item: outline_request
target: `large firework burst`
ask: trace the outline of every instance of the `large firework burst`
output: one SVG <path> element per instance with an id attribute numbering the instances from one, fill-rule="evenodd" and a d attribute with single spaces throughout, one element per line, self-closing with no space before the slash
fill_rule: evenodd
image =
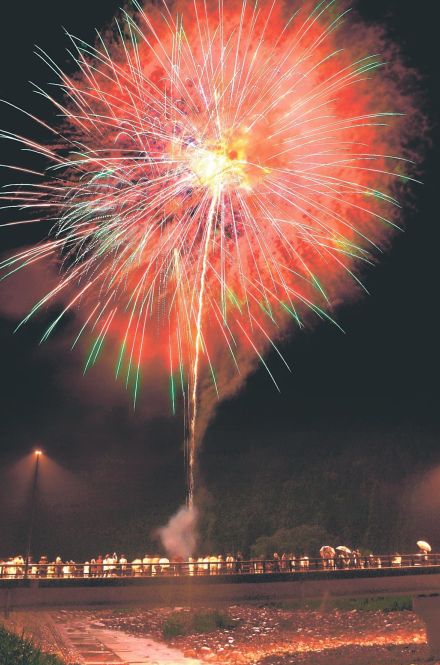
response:
<path id="1" fill-rule="evenodd" d="M 63 127 L 51 130 L 56 139 L 47 146 L 5 131 L 2 135 L 42 154 L 50 163 L 41 181 L 12 188 L 2 195 L 8 204 L 36 211 L 35 221 L 43 216 L 54 223 L 49 239 L 2 262 L 5 276 L 37 261 L 46 261 L 55 256 L 61 268 L 58 286 L 39 300 L 22 323 L 64 292 L 64 307 L 42 336 L 46 341 L 65 313 L 78 308 L 83 318 L 74 346 L 84 336 L 94 336 L 85 368 L 94 364 L 107 338 L 119 340 L 115 375 L 124 375 L 137 396 L 141 366 L 158 357 L 170 370 L 172 403 L 179 382 L 186 400 L 190 503 L 193 495 L 193 472 L 201 374 L 210 375 L 217 391 L 219 367 L 228 366 L 239 373 L 242 357 L 260 358 L 292 320 L 301 327 L 308 312 L 329 319 L 334 305 L 357 283 L 359 266 L 369 263 L 395 223 L 397 182 L 408 179 L 404 149 L 407 134 L 398 113 L 409 106 L 394 82 L 381 76 L 382 57 L 361 53 L 357 37 L 342 26 L 349 11 L 332 0 L 324 0 L 316 5 L 293 3 L 291 14 L 282 2 L 201 2 L 141 6 L 134 0 L 135 13 L 124 13 L 116 38 L 100 37 L 94 48 L 71 35 L 79 73 L 68 77 L 47 55 L 40 53 L 58 77 L 64 96 L 61 100 L 42 91 L 64 116 Z M 365 29 L 364 40 L 370 41 L 374 33 Z"/>

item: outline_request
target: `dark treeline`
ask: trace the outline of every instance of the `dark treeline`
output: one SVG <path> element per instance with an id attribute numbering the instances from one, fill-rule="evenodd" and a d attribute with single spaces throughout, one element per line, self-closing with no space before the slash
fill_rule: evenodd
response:
<path id="1" fill-rule="evenodd" d="M 227 432 L 213 428 L 201 452 L 197 503 L 200 511 L 199 555 L 241 551 L 247 556 L 270 556 L 276 550 L 316 556 L 321 545 L 345 545 L 376 553 L 414 551 L 417 538 L 427 540 L 438 550 L 440 546 L 440 459 L 434 434 L 401 427 L 377 430 L 364 428 L 364 432 L 339 432 L 334 428 L 302 431 L 277 433 L 276 444 L 270 430 L 246 434 L 236 448 Z M 153 473 L 163 481 L 159 492 L 153 477 L 145 473 L 145 446 L 131 447 L 130 453 L 91 451 L 80 473 L 69 473 L 48 460 L 41 474 L 33 540 L 35 557 L 44 554 L 81 561 L 109 552 L 124 553 L 130 559 L 162 550 L 155 532 L 184 501 L 183 467 L 180 474 L 182 485 L 175 483 L 176 464 L 153 466 L 153 456 L 149 458 Z M 23 554 L 27 536 L 32 467 L 18 466 L 16 474 L 6 474 L 0 489 L 2 510 L 0 516 L 0 556 Z"/>
<path id="2" fill-rule="evenodd" d="M 426 483 L 425 476 L 436 464 L 438 453 L 429 452 L 430 443 L 426 436 L 409 441 L 403 430 L 385 433 L 365 432 L 352 438 L 346 434 L 339 440 L 329 438 L 328 447 L 314 445 L 315 437 L 313 433 L 297 435 L 294 442 L 287 434 L 283 444 L 273 448 L 250 445 L 245 452 L 224 456 L 219 454 L 210 460 L 207 487 L 200 504 L 202 508 L 201 538 L 209 549 L 241 549 L 249 553 L 270 555 L 270 547 L 291 549 L 298 554 L 318 555 L 316 549 L 327 541 L 334 545 L 343 544 L 373 552 L 410 551 L 415 550 L 415 540 L 424 537 L 435 542 L 439 537 L 435 516 L 435 486 L 431 497 L 419 492 Z"/>

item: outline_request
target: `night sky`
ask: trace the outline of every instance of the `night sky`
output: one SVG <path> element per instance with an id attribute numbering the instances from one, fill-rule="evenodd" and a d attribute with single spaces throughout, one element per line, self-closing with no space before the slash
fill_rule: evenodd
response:
<path id="1" fill-rule="evenodd" d="M 422 186 L 413 186 L 402 214 L 405 228 L 377 266 L 363 277 L 370 294 L 340 309 L 337 317 L 345 335 L 328 322 L 292 336 L 281 348 L 294 372 L 289 373 L 275 356 L 268 359 L 282 391 L 278 394 L 263 367 L 252 376 L 238 396 L 221 404 L 204 440 L 200 474 L 207 489 L 218 472 L 228 476 L 228 466 L 237 465 L 237 456 L 255 453 L 269 459 L 293 456 L 310 464 L 330 460 L 335 450 L 401 446 L 432 470 L 440 461 L 438 383 L 439 152 L 436 146 L 427 148 L 421 169 Z M 37 444 L 47 453 L 41 476 L 35 550 L 77 557 L 88 556 L 88 548 L 127 550 L 133 553 L 142 538 L 148 543 L 153 528 L 161 525 L 184 501 L 185 493 L 181 419 L 170 417 L 168 404 L 156 395 L 168 384 L 144 390 L 136 412 L 120 384 L 115 385 L 105 361 L 83 379 L 81 354 L 69 352 L 61 330 L 46 346 L 37 345 L 45 322 L 38 319 L 13 336 L 14 313 L 32 300 L 32 284 L 23 279 L 2 285 L 0 293 L 0 323 L 2 390 L 0 409 L 0 557 L 25 549 L 27 516 L 32 468 L 30 453 Z M 88 42 L 94 41 L 94 29 L 107 25 L 121 4 L 112 0 L 63 2 L 41 1 L 37 3 L 8 3 L 2 7 L 1 72 L 1 96 L 55 124 L 55 113 L 32 90 L 29 80 L 43 85 L 53 79 L 43 63 L 33 54 L 34 44 L 40 45 L 60 66 L 72 67 L 64 48 L 68 45 L 61 26 Z M 382 22 L 405 53 L 409 65 L 419 69 L 433 140 L 438 132 L 435 123 L 439 110 L 438 63 L 438 32 L 433 1 L 363 0 L 356 5 L 365 20 Z M 40 239 L 41 229 L 21 227 L 0 232 L 3 252 Z M 0 127 L 38 137 L 34 122 L 6 106 L 0 109 Z M 1 162 L 33 160 L 2 144 Z M 432 528 L 431 538 L 440 548 L 440 528 L 434 515 L 425 528 Z M 11 178 L 6 170 L 0 177 L 4 184 Z"/>

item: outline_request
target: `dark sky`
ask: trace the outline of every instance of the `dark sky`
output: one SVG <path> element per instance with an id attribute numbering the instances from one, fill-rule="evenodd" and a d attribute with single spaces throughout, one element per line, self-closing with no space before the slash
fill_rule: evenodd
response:
<path id="1" fill-rule="evenodd" d="M 435 146 L 427 151 L 422 176 L 424 184 L 413 189 L 411 206 L 403 212 L 406 230 L 396 238 L 392 249 L 365 279 L 371 295 L 338 311 L 338 320 L 346 334 L 327 323 L 301 334 L 296 332 L 282 350 L 294 373 L 289 374 L 275 358 L 268 358 L 282 390 L 278 395 L 264 369 L 257 371 L 237 397 L 220 405 L 205 439 L 201 472 L 208 486 L 220 459 L 223 467 L 239 453 L 256 447 L 271 456 L 306 453 L 313 464 L 313 454 L 325 459 L 333 447 L 349 447 L 356 441 L 386 446 L 390 439 L 419 452 L 430 463 L 436 461 L 438 441 L 438 355 L 439 150 Z M 108 385 L 108 375 L 100 368 L 90 377 L 82 380 L 82 357 L 60 350 L 61 338 L 41 349 L 37 343 L 43 326 L 38 321 L 13 336 L 13 320 L 0 318 L 2 397 L 0 404 L 1 471 L 0 558 L 14 548 L 24 550 L 27 504 L 32 462 L 27 455 L 37 443 L 49 454 L 41 477 L 42 495 L 35 547 L 63 550 L 68 542 L 74 556 L 81 556 L 99 521 L 106 546 L 114 537 L 114 525 L 120 524 L 126 545 L 115 541 L 115 547 L 129 549 L 139 529 L 151 532 L 184 501 L 184 471 L 181 446 L 182 428 L 180 418 L 146 418 L 147 406 L 135 412 L 121 389 Z M 94 29 L 107 25 L 121 4 L 112 0 L 63 2 L 41 1 L 37 3 L 7 3 L 2 7 L 1 72 L 1 96 L 54 122 L 47 105 L 34 94 L 28 81 L 45 84 L 50 78 L 44 64 L 33 54 L 34 44 L 42 46 L 59 64 L 69 66 L 62 26 L 86 41 L 94 41 Z M 438 34 L 433 1 L 385 0 L 363 0 L 357 5 L 364 19 L 382 22 L 401 45 L 409 64 L 419 70 L 427 94 L 426 111 L 433 118 L 438 117 Z M 32 122 L 7 108 L 0 110 L 0 127 L 35 135 Z M 38 229 L 23 229 L 0 232 L 3 250 L 38 239 Z M 1 162 L 8 162 L 8 150 L 2 146 Z"/>

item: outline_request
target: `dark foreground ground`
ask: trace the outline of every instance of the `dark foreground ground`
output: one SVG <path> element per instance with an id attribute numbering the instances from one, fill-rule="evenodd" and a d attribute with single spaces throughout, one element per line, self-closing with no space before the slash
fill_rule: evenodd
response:
<path id="1" fill-rule="evenodd" d="M 284 607 L 260 607 L 253 605 L 239 605 L 222 609 L 218 612 L 205 608 L 195 612 L 185 608 L 161 609 L 78 610 L 43 612 L 16 612 L 4 621 L 6 626 L 20 632 L 24 629 L 41 646 L 48 651 L 60 655 L 69 663 L 75 662 L 75 656 L 64 642 L 55 626 L 84 622 L 96 629 L 120 631 L 166 643 L 189 658 L 225 665 L 408 665 L 430 662 L 433 665 L 435 661 L 429 661 L 423 625 L 412 611 L 393 611 L 354 609 L 300 609 Z"/>

